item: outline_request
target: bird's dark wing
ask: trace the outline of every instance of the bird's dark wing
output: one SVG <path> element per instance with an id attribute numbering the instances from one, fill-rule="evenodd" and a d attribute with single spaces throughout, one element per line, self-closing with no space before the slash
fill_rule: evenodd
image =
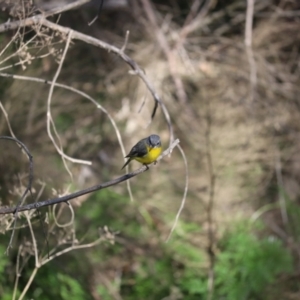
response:
<path id="1" fill-rule="evenodd" d="M 148 153 L 146 144 L 147 138 L 145 139 L 143 139 L 140 141 L 134 146 L 126 157 L 142 157 L 146 155 Z"/>

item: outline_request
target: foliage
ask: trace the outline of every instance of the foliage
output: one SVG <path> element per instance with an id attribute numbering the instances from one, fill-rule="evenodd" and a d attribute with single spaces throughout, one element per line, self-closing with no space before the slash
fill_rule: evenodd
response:
<path id="1" fill-rule="evenodd" d="M 9 277 L 7 271 L 10 265 L 10 263 L 8 257 L 3 253 L 5 252 L 5 248 L 1 245 L 0 246 L 0 254 L 1 252 L 0 261 L 0 298 L 4 300 L 10 300 L 12 297 L 12 291 L 11 287 L 7 284 L 8 282 L 8 278 L 6 277 Z"/>
<path id="2" fill-rule="evenodd" d="M 33 284 L 27 293 L 27 297 L 49 299 L 92 299 L 89 282 L 96 280 L 95 292 L 104 300 L 111 299 L 111 289 L 118 291 L 124 300 L 143 299 L 161 299 L 165 298 L 193 300 L 207 298 L 207 270 L 205 266 L 205 250 L 190 242 L 193 235 L 199 235 L 199 227 L 194 223 L 180 221 L 177 229 L 168 244 L 161 240 L 158 233 L 153 230 L 151 221 L 139 218 L 138 205 L 130 205 L 129 199 L 109 190 L 105 190 L 96 193 L 76 211 L 77 236 L 84 236 L 86 242 L 93 239 L 97 236 L 99 227 L 107 226 L 114 231 L 120 231 L 116 238 L 126 242 L 118 242 L 114 245 L 99 245 L 97 249 L 72 251 L 39 269 Z M 278 275 L 292 272 L 292 256 L 277 238 L 269 235 L 260 237 L 264 229 L 261 224 L 254 226 L 248 223 L 233 223 L 232 229 L 227 231 L 219 241 L 215 267 L 215 284 L 214 299 L 238 300 L 243 299 L 266 299 L 271 286 L 276 282 Z M 116 260 L 120 262 L 121 279 L 119 283 L 110 278 L 110 286 L 97 277 L 97 271 L 106 276 L 110 269 L 115 267 Z M 8 266 L 5 255 L 0 265 L 0 279 L 2 283 L 7 281 L 5 270 Z M 6 288 L 6 284 L 1 291 L 1 299 L 10 299 L 11 295 Z M 22 275 L 23 280 L 31 275 L 29 271 Z M 23 285 L 25 281 L 21 281 L 19 288 Z"/>
<path id="3" fill-rule="evenodd" d="M 219 298 L 232 300 L 251 299 L 265 299 L 264 292 L 267 286 L 275 281 L 277 276 L 282 273 L 290 273 L 292 270 L 292 256 L 279 240 L 273 236 L 264 237 L 260 239 L 254 234 L 253 229 L 249 224 L 239 224 L 230 232 L 228 232 L 220 242 L 220 248 L 221 252 L 218 256 L 215 270 L 216 274 L 216 294 Z"/>
<path id="4" fill-rule="evenodd" d="M 59 299 L 66 300 L 71 298 L 75 300 L 86 299 L 92 299 L 86 289 L 78 279 L 78 277 L 74 278 L 72 275 L 60 272 L 58 268 L 52 265 L 48 265 L 42 268 L 38 274 L 32 287 L 31 292 L 28 293 L 28 297 L 31 294 L 33 299 L 43 299 L 47 300 L 54 299 Z"/>

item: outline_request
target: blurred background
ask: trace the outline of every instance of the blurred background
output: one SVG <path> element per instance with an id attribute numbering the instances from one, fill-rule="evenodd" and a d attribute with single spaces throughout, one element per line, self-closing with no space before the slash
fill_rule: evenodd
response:
<path id="1" fill-rule="evenodd" d="M 139 0 L 105 0 L 99 17 L 92 26 L 87 25 L 96 16 L 99 0 L 49 18 L 53 22 L 99 39 L 120 48 L 125 44 L 126 31 L 130 32 L 125 52 L 140 65 L 169 111 L 174 131 L 187 158 L 189 183 L 185 206 L 175 229 L 167 242 L 186 188 L 186 172 L 183 157 L 177 149 L 148 171 L 130 180 L 133 197 L 131 202 L 126 182 L 70 201 L 73 211 L 66 203 L 20 215 L 10 255 L 0 254 L 0 299 L 162 299 L 167 300 L 188 299 L 258 299 L 300 299 L 300 184 L 300 63 L 300 3 L 296 0 L 230 0 L 169 0 L 161 1 Z M 65 162 L 74 176 L 69 175 L 60 156 L 48 136 L 46 119 L 49 85 L 39 82 L 2 77 L 4 73 L 52 80 L 66 43 L 66 37 L 43 27 L 33 26 L 0 33 L 0 88 L 1 92 L 0 135 L 10 135 L 8 121 L 14 133 L 31 151 L 34 161 L 33 195 L 26 198 L 27 203 L 43 200 L 76 191 L 121 176 L 124 161 L 115 130 L 106 114 L 87 99 L 69 90 L 55 87 L 51 104 L 51 112 L 64 152 L 71 157 L 92 161 L 92 166 Z M 129 73 L 129 66 L 116 55 L 80 41 L 72 41 L 57 82 L 79 89 L 94 98 L 116 122 L 127 153 L 138 140 L 153 133 L 160 134 L 164 148 L 168 148 L 170 133 L 160 107 L 151 123 L 154 100 L 140 78 Z M 28 182 L 28 160 L 13 141 L 0 140 L 0 198 L 2 206 L 15 206 Z M 71 1 L 2 1 L 0 19 L 2 24 L 62 6 Z M 4 253 L 10 239 L 13 219 L 11 215 L 1 215 L 0 220 L 0 253 Z M 129 168 L 133 170 L 140 166 L 134 161 Z M 36 268 L 35 254 L 41 264 Z"/>

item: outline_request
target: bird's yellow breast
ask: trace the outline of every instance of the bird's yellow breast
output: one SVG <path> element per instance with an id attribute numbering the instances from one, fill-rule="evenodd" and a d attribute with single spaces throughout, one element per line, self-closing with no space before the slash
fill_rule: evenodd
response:
<path id="1" fill-rule="evenodd" d="M 134 159 L 143 164 L 150 164 L 154 162 L 158 158 L 162 151 L 162 147 L 160 146 L 161 147 L 150 148 L 146 147 L 148 148 L 148 152 L 145 156 L 141 157 L 135 157 Z"/>

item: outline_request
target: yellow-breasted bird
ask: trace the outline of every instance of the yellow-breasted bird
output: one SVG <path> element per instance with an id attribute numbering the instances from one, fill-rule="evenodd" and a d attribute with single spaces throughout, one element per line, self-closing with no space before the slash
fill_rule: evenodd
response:
<path id="1" fill-rule="evenodd" d="M 151 163 L 155 162 L 157 158 L 158 158 L 162 151 L 161 141 L 159 136 L 154 134 L 153 134 L 148 137 L 141 140 L 131 149 L 129 153 L 125 158 L 129 158 L 123 166 L 122 169 L 132 160 L 135 160 L 145 165 L 151 164 Z"/>

